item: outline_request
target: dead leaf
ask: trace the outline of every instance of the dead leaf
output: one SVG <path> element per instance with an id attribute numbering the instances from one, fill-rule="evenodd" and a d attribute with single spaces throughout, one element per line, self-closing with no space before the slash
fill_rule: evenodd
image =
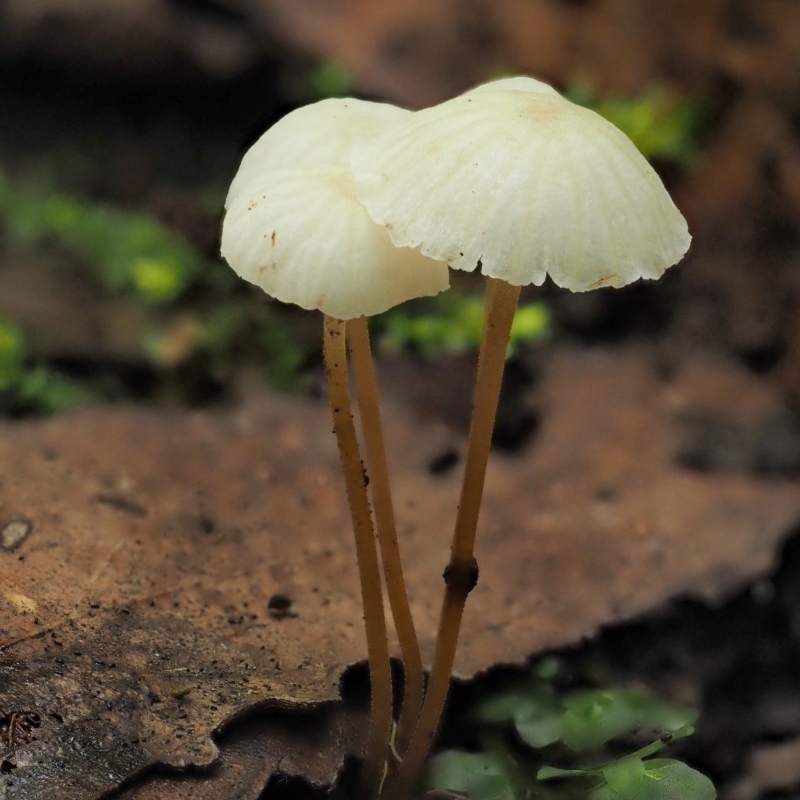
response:
<path id="1" fill-rule="evenodd" d="M 176 771 L 166 774 L 161 771 L 144 777 L 115 795 L 115 800 L 216 800 L 235 797 L 239 800 L 255 800 L 260 797 L 268 780 L 285 781 L 287 776 L 301 775 L 314 786 L 332 784 L 340 768 L 339 755 L 343 750 L 357 751 L 367 722 L 366 715 L 340 705 L 328 705 L 310 712 L 288 710 L 251 713 L 240 723 L 234 724 L 218 738 L 220 758 L 206 770 L 189 772 Z"/>
<path id="2" fill-rule="evenodd" d="M 263 395 L 230 412 L 169 414 L 107 409 L 89 410 L 42 422 L 7 425 L 0 440 L 0 463 L 9 465 L 0 488 L 1 528 L 17 518 L 30 521 L 31 532 L 14 551 L 0 551 L 0 686 L 5 707 L 39 713 L 36 740 L 15 750 L 15 768 L 0 778 L 8 797 L 92 798 L 156 763 L 210 765 L 220 756 L 214 737 L 249 707 L 314 710 L 338 699 L 342 671 L 365 657 L 354 558 L 328 409 L 319 401 Z M 465 679 L 500 663 L 520 663 L 541 650 L 572 644 L 606 626 L 656 608 L 672 596 L 689 593 L 714 602 L 772 567 L 777 542 L 800 517 L 797 480 L 690 471 L 675 464 L 685 412 L 723 410 L 749 418 L 777 413 L 777 394 L 734 366 L 689 357 L 669 381 L 641 353 L 553 352 L 541 383 L 542 423 L 534 443 L 518 457 L 495 457 L 490 467 L 478 546 L 482 577 L 467 607 L 456 672 Z M 425 653 L 431 653 L 460 470 L 432 477 L 427 466 L 443 445 L 461 453 L 464 438 L 440 422 L 420 422 L 390 399 L 385 410 L 400 529 L 413 607 Z M 324 746 L 337 765 L 350 745 L 334 735 Z M 29 598 L 36 610 L 8 600 L 9 595 Z M 290 612 L 274 614 L 276 596 Z"/>

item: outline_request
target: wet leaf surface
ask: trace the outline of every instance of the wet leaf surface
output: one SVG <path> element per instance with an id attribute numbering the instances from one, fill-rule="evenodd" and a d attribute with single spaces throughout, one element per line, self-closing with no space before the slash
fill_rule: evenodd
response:
<path id="1" fill-rule="evenodd" d="M 14 767 L 0 777 L 8 797 L 94 798 L 156 763 L 174 767 L 220 765 L 219 734 L 248 708 L 313 712 L 339 699 L 339 680 L 346 669 L 365 658 L 354 559 L 328 410 L 322 401 L 263 395 L 227 412 L 174 414 L 102 409 L 3 428 L 0 461 L 13 466 L 0 486 L 1 527 L 26 519 L 31 530 L 15 549 L 0 550 L 0 694 L 6 707 L 41 715 L 35 738 L 5 756 Z M 550 354 L 534 394 L 542 420 L 533 441 L 517 456 L 495 456 L 489 471 L 478 549 L 482 577 L 467 607 L 456 672 L 466 678 L 500 663 L 519 663 L 541 650 L 576 642 L 605 625 L 652 610 L 678 594 L 716 601 L 771 568 L 779 540 L 800 517 L 796 478 L 727 470 L 699 472 L 679 465 L 685 414 L 734 413 L 744 426 L 782 413 L 777 393 L 739 368 L 702 357 L 686 358 L 666 377 L 643 351 L 560 351 Z M 404 372 L 386 363 L 387 424 L 398 516 L 412 602 L 426 654 L 431 650 L 460 470 L 431 475 L 429 464 L 441 451 L 463 453 L 463 435 L 443 420 L 404 408 L 392 375 Z M 346 752 L 357 749 L 351 737 L 332 729 L 316 744 L 325 754 L 317 779 L 330 781 Z M 285 761 L 297 744 L 273 752 L 257 763 L 253 786 L 280 763 L 305 771 L 305 759 Z"/>

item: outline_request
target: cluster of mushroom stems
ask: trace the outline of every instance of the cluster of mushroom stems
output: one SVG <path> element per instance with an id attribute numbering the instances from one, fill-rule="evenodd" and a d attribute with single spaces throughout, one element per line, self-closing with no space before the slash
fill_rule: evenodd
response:
<path id="1" fill-rule="evenodd" d="M 294 111 L 275 124 L 248 150 L 228 193 L 221 254 L 239 274 L 279 300 L 324 312 L 323 352 L 328 391 L 352 521 L 362 595 L 371 695 L 371 710 L 362 781 L 363 797 L 411 798 L 432 745 L 446 701 L 466 599 L 478 579 L 475 539 L 509 334 L 522 285 L 540 285 L 548 274 L 555 283 L 573 291 L 622 286 L 640 278 L 657 278 L 684 255 L 690 242 L 687 226 L 653 169 L 623 134 L 596 114 L 569 102 L 547 84 L 519 76 L 485 84 L 437 106 L 413 113 L 390 105 L 351 99 L 326 100 Z M 411 298 L 436 294 L 448 287 L 448 269 L 480 270 L 487 278 L 483 339 L 480 347 L 470 430 L 431 670 L 427 680 L 404 580 L 367 318 Z M 393 718 L 393 686 L 383 595 L 384 584 L 404 666 L 404 690 L 397 720 Z M 351 400 L 351 370 L 357 403 Z M 352 408 L 358 408 L 360 438 Z"/>
<path id="2" fill-rule="evenodd" d="M 426 688 L 421 655 L 403 578 L 380 415 L 377 385 L 365 316 L 345 322 L 325 315 L 323 349 L 327 384 L 356 542 L 370 670 L 372 710 L 363 781 L 366 792 L 383 791 L 385 779 L 390 778 L 385 797 L 409 797 L 433 743 L 445 705 L 467 596 L 478 581 L 478 566 L 474 554 L 474 543 L 507 345 L 520 289 L 490 277 L 487 293 L 485 324 L 479 359 L 471 428 L 449 563 L 444 568 L 445 589 L 431 675 Z M 375 530 L 389 602 L 404 665 L 404 692 L 398 721 L 392 721 L 393 693 L 379 560 L 375 545 Z M 366 478 L 352 411 L 347 364 L 349 350 L 366 457 Z M 396 774 L 390 774 L 391 758 L 397 762 Z M 375 529 L 367 488 L 371 490 Z"/>

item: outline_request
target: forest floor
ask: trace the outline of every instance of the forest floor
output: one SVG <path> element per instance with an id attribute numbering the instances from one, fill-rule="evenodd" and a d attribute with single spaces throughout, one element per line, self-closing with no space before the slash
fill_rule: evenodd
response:
<path id="1" fill-rule="evenodd" d="M 334 74 L 354 92 L 420 108 L 502 71 L 526 72 L 596 98 L 659 97 L 692 101 L 690 136 L 653 159 L 694 234 L 688 257 L 656 284 L 572 296 L 551 285 L 524 291 L 523 302 L 544 301 L 552 330 L 545 340 L 519 346 L 508 366 L 481 530 L 481 582 L 468 608 L 444 744 L 458 744 L 459 711 L 556 653 L 570 685 L 636 685 L 701 711 L 695 736 L 680 745 L 680 756 L 712 777 L 724 800 L 800 796 L 800 68 L 800 12 L 792 0 L 676 2 L 647 1 L 360 2 L 168 3 L 121 3 L 116 17 L 87 29 L 88 2 L 65 2 L 57 29 L 47 3 L 31 2 L 27 14 L 0 9 L 0 193 L 0 281 L 0 319 L 24 336 L 24 367 L 39 376 L 38 388 L 2 390 L 0 502 L 0 797 L 57 800 L 320 796 L 360 744 L 365 677 L 358 600 L 344 501 L 324 398 L 316 316 L 267 304 L 254 290 L 233 284 L 216 252 L 225 188 L 245 147 L 280 114 L 317 96 Z M 410 352 L 384 341 L 379 367 L 412 602 L 425 654 L 430 653 L 469 414 L 475 352 Z M 174 302 L 159 304 L 107 284 L 83 251 L 35 228 L 47 198 L 57 196 L 155 219 L 189 242 L 207 273 Z M 216 349 L 203 338 L 220 296 L 237 312 L 237 333 Z M 72 386 L 90 405 L 42 417 L 59 404 L 40 388 Z M 263 388 L 264 359 L 272 378 L 293 391 Z M 18 713 L 29 712 L 29 724 L 11 726 Z M 469 277 L 458 288 L 481 291 Z M 270 317 L 269 337 L 256 320 Z"/>

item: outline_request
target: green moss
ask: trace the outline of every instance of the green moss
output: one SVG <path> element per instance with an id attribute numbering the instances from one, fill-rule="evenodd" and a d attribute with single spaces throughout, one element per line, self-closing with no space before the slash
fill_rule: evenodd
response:
<path id="1" fill-rule="evenodd" d="M 7 321 L 0 320 L 0 391 L 7 391 L 18 385 L 24 373 L 24 365 L 26 348 L 24 338 L 20 330 Z"/>
<path id="2" fill-rule="evenodd" d="M 391 310 L 377 319 L 380 345 L 384 351 L 395 351 L 401 349 L 409 349 L 429 355 L 458 352 L 478 348 L 483 329 L 484 301 L 482 295 L 465 295 L 454 288 L 435 297 L 409 302 Z M 538 302 L 520 305 L 512 325 L 509 345 L 511 352 L 521 344 L 541 341 L 548 337 L 550 332 L 550 312 L 545 303 Z"/>
<path id="3" fill-rule="evenodd" d="M 182 238 L 145 213 L 118 209 L 65 194 L 31 181 L 13 183 L 0 172 L 0 226 L 16 243 L 28 248 L 54 248 L 71 255 L 89 267 L 97 280 L 109 290 L 119 293 L 133 293 L 147 303 L 161 304 L 175 301 L 194 283 L 202 277 L 205 265 L 196 250 Z"/>
<path id="4" fill-rule="evenodd" d="M 684 96 L 661 87 L 654 87 L 635 97 L 599 97 L 584 85 L 575 85 L 566 92 L 566 96 L 574 102 L 594 110 L 622 130 L 648 159 L 674 163 L 683 167 L 690 166 L 697 152 L 697 140 L 703 117 L 703 105 L 698 98 Z"/>
<path id="5" fill-rule="evenodd" d="M 90 387 L 71 380 L 57 371 L 45 365 L 32 362 L 28 356 L 28 346 L 22 331 L 10 322 L 0 319 L 0 415 L 48 414 L 98 401 L 98 395 Z"/>
<path id="6" fill-rule="evenodd" d="M 332 60 L 322 62 L 312 69 L 308 75 L 309 93 L 314 100 L 319 100 L 329 98 L 349 96 L 353 94 L 354 86 L 353 76 L 349 69 L 339 62 Z"/>
<path id="7" fill-rule="evenodd" d="M 253 365 L 268 384 L 284 390 L 297 390 L 303 385 L 298 371 L 306 356 L 280 315 L 241 283 L 226 265 L 206 259 L 187 241 L 145 212 L 124 210 L 59 191 L 45 181 L 26 175 L 13 181 L 0 170 L 0 235 L 23 257 L 46 252 L 53 263 L 68 262 L 74 279 L 84 277 L 104 289 L 107 296 L 102 302 L 112 311 L 119 307 L 121 324 L 139 325 L 122 338 L 140 342 L 139 353 L 151 368 L 152 396 L 182 397 L 184 383 L 210 384 L 235 383 L 237 370 Z M 131 383 L 126 369 L 141 370 L 141 363 L 131 364 L 129 351 L 119 360 L 111 352 L 108 364 L 91 363 L 92 376 L 67 374 L 47 366 L 48 353 L 39 353 L 33 358 L 20 331 L 11 320 L 0 325 L 0 415 L 43 414 L 90 402 L 124 400 Z M 63 309 L 65 323 L 70 319 L 73 309 Z"/>

